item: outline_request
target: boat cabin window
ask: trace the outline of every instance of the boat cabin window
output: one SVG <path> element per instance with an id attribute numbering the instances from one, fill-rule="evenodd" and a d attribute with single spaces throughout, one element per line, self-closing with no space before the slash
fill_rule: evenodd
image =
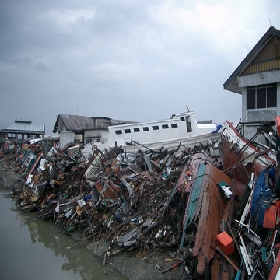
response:
<path id="1" fill-rule="evenodd" d="M 137 126 L 135 129 L 134 127 L 134 132 L 140 132 L 140 130 Z"/>
<path id="2" fill-rule="evenodd" d="M 181 117 L 181 121 L 185 121 L 185 118 L 183 117 Z"/>
<path id="3" fill-rule="evenodd" d="M 143 131 L 149 131 L 149 127 L 145 127 L 144 126 Z"/>
<path id="4" fill-rule="evenodd" d="M 153 130 L 159 130 L 159 126 L 157 125 L 155 126 L 153 126 Z"/>
<path id="5" fill-rule="evenodd" d="M 171 128 L 177 128 L 178 127 L 176 123 L 175 124 L 171 124 Z"/>
<path id="6" fill-rule="evenodd" d="M 131 133 L 131 129 L 125 129 L 125 133 Z"/>
<path id="7" fill-rule="evenodd" d="M 192 132 L 191 121 L 191 120 L 190 116 L 187 116 L 186 119 L 187 132 Z"/>
<path id="8" fill-rule="evenodd" d="M 122 134 L 122 131 L 121 130 L 117 130 L 114 132 L 118 135 Z"/>
<path id="9" fill-rule="evenodd" d="M 163 123 L 162 128 L 165 129 L 169 128 L 168 124 L 164 124 Z"/>

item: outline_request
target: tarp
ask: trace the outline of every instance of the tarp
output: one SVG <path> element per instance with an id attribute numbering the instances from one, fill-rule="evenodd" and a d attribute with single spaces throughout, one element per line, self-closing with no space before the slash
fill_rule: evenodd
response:
<path id="1" fill-rule="evenodd" d="M 251 217 L 255 220 L 258 225 L 262 227 L 264 222 L 264 218 L 265 210 L 271 206 L 271 199 L 272 195 L 271 182 L 272 182 L 275 175 L 275 169 L 274 167 L 270 169 L 266 169 L 260 173 L 256 181 L 255 186 L 254 192 L 252 200 L 251 213 Z"/>

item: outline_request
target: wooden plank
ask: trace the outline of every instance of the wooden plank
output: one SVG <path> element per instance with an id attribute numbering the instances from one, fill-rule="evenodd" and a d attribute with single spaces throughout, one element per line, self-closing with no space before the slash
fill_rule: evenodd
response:
<path id="1" fill-rule="evenodd" d="M 235 263 L 226 255 L 218 248 L 220 247 L 216 247 L 216 250 L 229 262 L 236 271 L 239 271 L 239 269 Z"/>

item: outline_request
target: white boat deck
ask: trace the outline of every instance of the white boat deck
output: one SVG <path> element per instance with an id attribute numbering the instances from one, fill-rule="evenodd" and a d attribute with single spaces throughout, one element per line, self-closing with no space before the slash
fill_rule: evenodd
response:
<path id="1" fill-rule="evenodd" d="M 199 124 L 194 117 L 194 113 L 192 112 L 183 113 L 174 115 L 169 119 L 158 121 L 139 123 L 118 125 L 109 127 L 108 146 L 113 147 L 116 145 L 125 147 L 129 143 L 139 143 L 143 145 L 146 145 L 160 142 L 164 143 L 181 139 L 190 138 L 210 133 L 216 130 L 216 124 L 211 123 L 207 123 Z"/>
<path id="2" fill-rule="evenodd" d="M 221 139 L 221 133 L 215 132 L 217 128 L 216 124 L 204 122 L 205 123 L 198 123 L 195 118 L 192 111 L 187 112 L 174 115 L 169 119 L 157 121 L 109 126 L 109 133 L 108 140 L 103 143 L 91 143 L 101 150 L 112 148 L 116 146 L 121 147 L 128 152 L 135 152 L 140 149 L 145 150 L 149 149 L 154 150 L 158 150 L 162 148 L 167 149 L 173 149 L 179 146 L 180 144 L 190 148 L 200 144 L 209 144 L 209 141 L 214 142 Z M 91 149 L 91 145 L 86 149 Z"/>

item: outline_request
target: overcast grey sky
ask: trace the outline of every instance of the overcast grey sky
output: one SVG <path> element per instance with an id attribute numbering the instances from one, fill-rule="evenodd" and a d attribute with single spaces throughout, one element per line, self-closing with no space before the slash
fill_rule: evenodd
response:
<path id="1" fill-rule="evenodd" d="M 187 106 L 194 111 L 197 120 L 210 119 L 217 123 L 222 123 L 226 120 L 237 121 L 241 116 L 241 95 L 223 90 L 223 84 L 272 24 L 280 30 L 280 0 L 234 0 L 230 1 L 218 0 L 176 0 L 76 0 L 0 0 L 0 129 L 8 127 L 16 120 L 32 120 L 34 124 L 46 124 L 46 133 L 51 133 L 58 114 L 63 113 L 90 116 L 106 116 L 115 119 L 141 121 L 149 121 L 169 118 L 172 114 L 185 111 Z"/>

